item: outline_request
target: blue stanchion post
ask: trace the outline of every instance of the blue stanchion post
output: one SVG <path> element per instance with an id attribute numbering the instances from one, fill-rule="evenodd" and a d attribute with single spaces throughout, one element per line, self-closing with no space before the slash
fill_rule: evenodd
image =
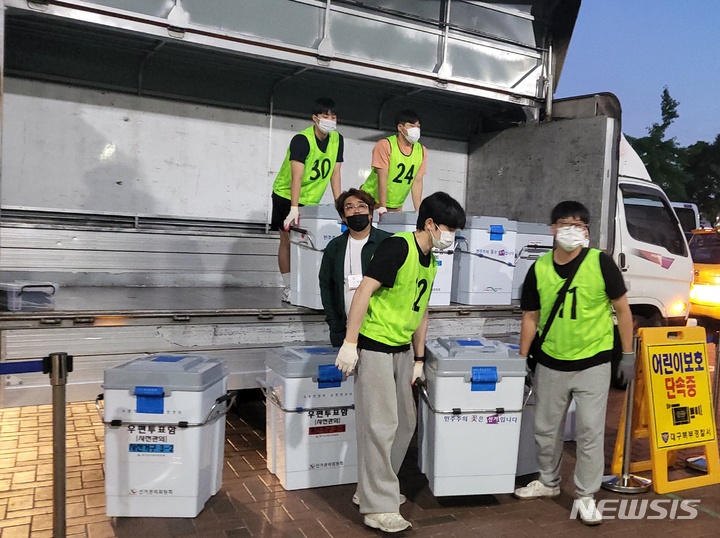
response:
<path id="1" fill-rule="evenodd" d="M 52 387 L 53 435 L 53 497 L 54 501 L 53 518 L 53 538 L 65 538 L 66 534 L 66 391 L 67 375 L 72 369 L 72 358 L 65 353 L 53 353 L 43 359 L 44 366 L 43 373 L 49 373 Z"/>
<path id="2" fill-rule="evenodd" d="M 53 434 L 53 538 L 66 538 L 66 390 L 67 374 L 73 370 L 73 357 L 63 353 L 53 353 L 41 360 L 0 363 L 0 375 L 40 372 L 50 375 L 52 390 Z"/>

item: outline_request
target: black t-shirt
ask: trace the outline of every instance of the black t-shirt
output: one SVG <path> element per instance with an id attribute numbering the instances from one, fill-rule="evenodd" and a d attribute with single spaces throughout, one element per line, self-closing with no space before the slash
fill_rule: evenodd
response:
<path id="1" fill-rule="evenodd" d="M 613 301 L 624 295 L 627 291 L 621 272 L 611 257 L 602 251 L 599 257 L 600 266 L 604 281 L 606 293 L 610 300 Z M 523 285 L 521 299 L 521 309 L 524 311 L 535 311 L 540 310 L 540 299 L 537 287 L 537 281 L 535 273 L 535 264 L 533 264 L 527 274 Z M 578 264 L 578 258 L 574 258 L 570 263 L 562 265 L 552 262 L 557 273 L 561 278 L 565 279 Z"/>
<path id="2" fill-rule="evenodd" d="M 302 134 L 296 134 L 292 139 L 290 145 L 290 160 L 304 163 L 305 162 L 310 151 L 310 146 L 306 137 Z M 344 148 L 344 138 L 339 134 L 338 151 L 336 162 L 343 162 Z M 319 149 L 324 152 L 326 151 L 331 136 L 327 136 L 324 140 L 321 140 L 316 137 L 316 143 Z"/>
<path id="3" fill-rule="evenodd" d="M 577 371 L 608 362 L 612 359 L 612 350 L 603 351 L 594 356 L 572 361 L 560 360 L 550 357 L 541 350 L 533 357 L 539 363 L 549 368 L 564 371 Z M 611 257 L 602 251 L 599 256 L 600 267 L 605 284 L 605 290 L 609 299 L 613 301 L 623 296 L 627 291 L 621 272 Z M 537 311 L 541 308 L 535 271 L 535 264 L 533 264 L 527 274 L 523 286 L 521 298 L 521 310 L 526 311 Z M 555 270 L 560 277 L 564 279 L 577 267 L 580 258 L 576 258 L 567 264 L 561 265 L 553 262 Z"/>
<path id="4" fill-rule="evenodd" d="M 377 249 L 364 274 L 378 281 L 384 286 L 391 288 L 393 287 L 399 270 L 405 262 L 409 254 L 408 243 L 404 238 L 393 236 L 386 239 L 378 245 Z M 409 350 L 409 345 L 397 346 L 392 346 L 379 342 L 360 334 L 358 341 L 358 348 L 386 353 L 394 353 Z M 430 267 L 432 252 L 424 254 L 415 239 L 416 249 L 419 261 L 425 267 Z"/>

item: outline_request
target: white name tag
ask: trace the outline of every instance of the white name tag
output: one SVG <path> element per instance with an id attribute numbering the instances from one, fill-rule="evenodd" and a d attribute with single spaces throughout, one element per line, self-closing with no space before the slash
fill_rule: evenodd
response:
<path id="1" fill-rule="evenodd" d="M 350 290 L 354 290 L 358 288 L 362 280 L 363 276 L 360 274 L 351 274 L 347 276 L 347 282 L 349 291 Z"/>

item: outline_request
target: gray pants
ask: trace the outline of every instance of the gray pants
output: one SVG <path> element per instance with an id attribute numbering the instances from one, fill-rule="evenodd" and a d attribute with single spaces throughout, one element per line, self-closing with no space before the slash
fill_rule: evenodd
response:
<path id="1" fill-rule="evenodd" d="M 404 459 L 416 426 L 416 412 L 411 383 L 414 355 L 412 350 L 392 354 L 361 350 L 355 377 L 355 394 L 357 441 L 359 471 L 357 492 L 359 496 L 361 513 L 399 512 L 399 481 L 397 475 Z"/>
<path id="2" fill-rule="evenodd" d="M 560 467 L 563 448 L 563 434 L 565 417 L 572 398 L 576 403 L 576 463 L 574 479 L 577 496 L 591 496 L 600 489 L 604 468 L 604 434 L 606 410 L 609 389 L 611 366 L 609 362 L 580 371 L 567 372 L 550 369 L 541 365 L 537 366 L 534 383 L 536 399 L 535 430 L 535 439 L 538 446 L 538 459 L 540 471 L 540 481 L 547 486 L 557 486 L 560 482 Z"/>

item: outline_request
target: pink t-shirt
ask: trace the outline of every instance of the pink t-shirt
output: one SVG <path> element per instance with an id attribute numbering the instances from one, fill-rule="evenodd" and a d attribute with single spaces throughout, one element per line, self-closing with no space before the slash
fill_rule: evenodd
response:
<path id="1" fill-rule="evenodd" d="M 390 143 L 386 137 L 377 142 L 373 148 L 371 166 L 377 169 L 388 170 L 391 150 Z M 423 148 L 423 158 L 422 163 L 415 177 L 424 176 L 426 168 L 427 151 L 424 145 Z"/>

